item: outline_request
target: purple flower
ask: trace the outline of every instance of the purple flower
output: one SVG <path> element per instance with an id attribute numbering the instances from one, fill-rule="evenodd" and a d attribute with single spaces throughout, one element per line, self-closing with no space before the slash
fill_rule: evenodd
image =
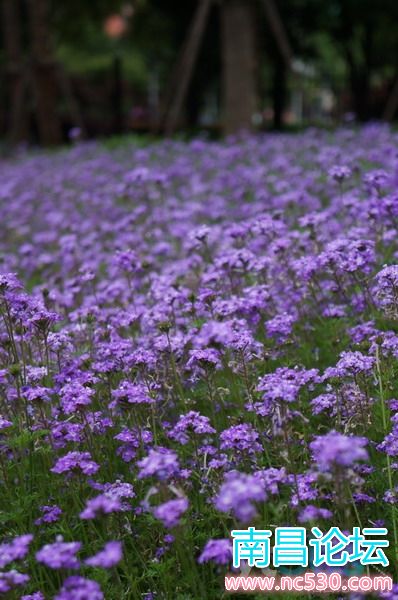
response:
<path id="1" fill-rule="evenodd" d="M 50 396 L 52 392 L 50 389 L 42 386 L 38 386 L 32 387 L 26 386 L 21 389 L 24 398 L 29 402 L 50 402 L 51 398 Z"/>
<path id="2" fill-rule="evenodd" d="M 329 416 L 334 417 L 339 416 L 343 423 L 355 422 L 360 420 L 364 412 L 369 410 L 369 405 L 374 401 L 366 397 L 357 384 L 353 382 L 345 382 L 333 393 L 329 392 L 319 395 L 310 402 L 313 409 L 313 414 L 317 415 L 326 412 Z M 329 385 L 326 389 L 332 389 Z"/>
<path id="3" fill-rule="evenodd" d="M 101 488 L 108 497 L 113 498 L 120 500 L 127 498 L 134 498 L 136 495 L 132 484 L 118 480 L 113 483 L 104 484 Z M 122 507 L 123 506 L 128 503 L 122 503 Z M 127 506 L 130 508 L 130 505 Z"/>
<path id="4" fill-rule="evenodd" d="M 158 448 L 150 450 L 148 456 L 142 459 L 137 463 L 140 469 L 138 476 L 139 479 L 154 476 L 161 480 L 165 480 L 173 477 L 178 474 L 180 468 L 179 465 L 177 454 L 173 451 L 163 447 L 158 447 Z"/>
<path id="5" fill-rule="evenodd" d="M 12 422 L 0 416 L 0 431 L 1 431 L 8 428 L 12 426 Z"/>
<path id="6" fill-rule="evenodd" d="M 290 403 L 295 401 L 298 397 L 300 391 L 303 386 L 308 386 L 312 388 L 313 384 L 318 382 L 319 378 L 317 369 L 306 370 L 297 368 L 280 367 L 273 373 L 268 374 L 260 378 L 257 390 L 262 392 L 263 402 L 259 402 L 254 404 L 255 411 L 262 416 L 267 416 L 274 410 L 278 402 L 285 402 Z"/>
<path id="7" fill-rule="evenodd" d="M 0 275 L 0 292 L 9 291 L 15 291 L 22 288 L 22 285 L 15 273 L 5 273 Z"/>
<path id="8" fill-rule="evenodd" d="M 232 511 L 239 520 L 246 523 L 255 517 L 257 513 L 253 502 L 263 502 L 266 498 L 266 494 L 264 488 L 264 484 L 259 477 L 236 471 L 232 471 L 226 474 L 224 483 L 221 486 L 217 496 L 214 502 L 217 509 L 222 512 L 228 512 Z"/>
<path id="9" fill-rule="evenodd" d="M 385 591 L 379 593 L 379 597 L 383 600 L 398 600 L 398 584 L 394 583 L 391 590 Z"/>
<path id="10" fill-rule="evenodd" d="M 92 580 L 84 578 L 80 576 L 71 576 L 66 579 L 63 584 L 60 591 L 54 596 L 54 600 L 104 600 L 104 595 L 98 583 Z"/>
<path id="11" fill-rule="evenodd" d="M 398 475 L 398 402 L 394 397 L 398 339 L 398 283 L 398 136 L 387 125 L 371 125 L 328 133 L 312 129 L 294 136 L 237 136 L 225 142 L 171 140 L 110 150 L 95 142 L 78 144 L 63 153 L 19 151 L 10 159 L 1 159 L 0 286 L 0 453 L 0 479 L 7 531 L 0 547 L 0 593 L 57 596 L 50 579 L 59 582 L 61 600 L 97 600 L 105 595 L 154 594 L 151 565 L 134 591 L 129 590 L 129 575 L 120 566 L 122 537 L 130 537 L 137 552 L 174 567 L 172 583 L 188 594 L 189 583 L 171 534 L 194 522 L 192 541 L 202 563 L 230 566 L 232 541 L 213 538 L 224 534 L 216 515 L 230 527 L 258 522 L 266 504 L 278 507 L 276 525 L 292 524 L 292 514 L 305 525 L 328 523 L 337 508 L 341 517 L 356 516 L 349 506 L 350 491 L 361 522 L 375 524 L 398 505 L 398 480 L 383 487 L 387 462 Z M 24 491 L 29 480 L 35 481 L 30 515 L 37 525 L 34 543 L 20 533 L 17 521 L 26 506 Z M 29 576 L 6 570 L 25 563 L 31 565 L 29 586 L 13 590 Z M 52 533 L 67 527 L 77 535 L 55 540 Z M 91 568 L 105 589 L 82 577 Z M 209 581 L 209 595 L 217 596 L 215 580 Z M 52 471 L 39 472 L 50 456 Z M 381 384 L 387 411 L 381 414 Z M 120 526 L 121 536 L 111 533 Z"/>
<path id="12" fill-rule="evenodd" d="M 93 567 L 98 567 L 108 569 L 113 567 L 121 561 L 123 557 L 122 550 L 122 546 L 121 542 L 117 541 L 111 541 L 106 543 L 103 549 L 95 555 L 85 560 L 86 564 Z"/>
<path id="13" fill-rule="evenodd" d="M 93 395 L 96 393 L 92 388 L 82 385 L 78 380 L 63 386 L 60 391 L 61 405 L 66 415 L 67 414 L 72 414 L 91 404 Z"/>
<path id="14" fill-rule="evenodd" d="M 300 513 L 298 517 L 298 522 L 303 523 L 314 521 L 318 521 L 322 519 L 329 519 L 333 517 L 333 513 L 329 510 L 324 508 L 317 507 L 313 505 L 307 505 Z"/>
<path id="15" fill-rule="evenodd" d="M 275 495 L 279 493 L 279 486 L 286 482 L 287 476 L 286 471 L 283 467 L 279 469 L 273 467 L 269 467 L 271 468 L 261 470 L 254 473 L 255 476 L 261 478 L 262 481 L 265 487 L 267 494 Z"/>
<path id="16" fill-rule="evenodd" d="M 396 318 L 398 311 L 398 265 L 392 265 L 386 266 L 376 275 L 376 285 L 374 289 L 375 296 L 378 306 L 386 311 L 387 315 Z"/>
<path id="17" fill-rule="evenodd" d="M 207 541 L 207 542 L 198 559 L 198 562 L 201 564 L 207 562 L 213 562 L 219 565 L 225 565 L 231 562 L 232 558 L 232 542 L 228 539 L 211 539 Z"/>
<path id="18" fill-rule="evenodd" d="M 56 542 L 52 544 L 47 544 L 40 549 L 36 554 L 36 560 L 44 564 L 52 569 L 79 569 L 80 563 L 76 556 L 81 547 L 81 542 L 64 542 L 62 536 L 58 536 Z"/>
<path id="19" fill-rule="evenodd" d="M 119 498 L 110 494 L 104 493 L 92 499 L 88 500 L 84 509 L 80 514 L 80 518 L 84 520 L 88 520 L 96 518 L 102 515 L 109 514 L 115 512 L 119 512 L 123 510 L 123 506 Z"/>
<path id="20" fill-rule="evenodd" d="M 115 399 L 116 403 L 139 404 L 153 404 L 155 401 L 153 397 L 149 395 L 147 388 L 142 383 L 134 384 L 129 381 L 125 380 L 120 383 L 118 389 L 112 391 L 112 397 Z M 111 408 L 115 403 L 111 403 Z"/>
<path id="21" fill-rule="evenodd" d="M 311 405 L 313 409 L 313 414 L 317 415 L 323 412 L 329 412 L 334 415 L 337 409 L 336 407 L 338 404 L 338 399 L 334 393 L 327 392 L 316 397 L 311 401 Z"/>
<path id="22" fill-rule="evenodd" d="M 216 430 L 211 426 L 209 418 L 200 414 L 198 411 L 191 411 L 186 414 L 180 416 L 178 421 L 171 431 L 167 434 L 170 438 L 177 441 L 182 444 L 188 443 L 189 439 L 188 431 L 192 431 L 195 435 L 203 435 L 216 433 Z"/>
<path id="23" fill-rule="evenodd" d="M 336 272 L 343 274 L 346 273 L 361 273 L 370 274 L 373 268 L 375 261 L 375 245 L 373 241 L 364 239 L 354 240 L 345 237 L 332 240 L 326 246 L 325 250 L 320 254 L 319 259 L 320 264 L 329 272 L 335 276 Z"/>
<path id="24" fill-rule="evenodd" d="M 365 448 L 368 442 L 366 438 L 354 436 L 349 436 L 341 434 L 335 431 L 331 431 L 327 434 L 322 436 L 317 436 L 314 441 L 310 443 L 310 447 L 313 459 L 316 463 L 320 471 L 327 472 L 332 470 L 336 467 L 348 467 L 353 466 L 356 462 L 368 459 L 368 454 Z"/>
<path id="25" fill-rule="evenodd" d="M 171 500 L 159 505 L 154 508 L 153 513 L 156 518 L 162 521 L 162 522 L 166 528 L 172 528 L 178 525 L 181 517 L 188 509 L 188 500 L 185 498 L 179 498 L 177 499 Z"/>
<path id="26" fill-rule="evenodd" d="M 293 325 L 296 320 L 293 316 L 287 313 L 280 314 L 282 315 L 277 315 L 271 319 L 267 321 L 265 325 L 267 334 L 270 337 L 276 338 L 279 342 L 283 342 L 287 340 L 292 333 Z"/>
<path id="27" fill-rule="evenodd" d="M 330 178 L 340 183 L 346 179 L 348 179 L 352 174 L 351 168 L 345 165 L 334 165 L 329 169 L 328 174 Z"/>
<path id="28" fill-rule="evenodd" d="M 41 525 L 45 523 L 52 523 L 58 521 L 60 516 L 63 512 L 61 508 L 56 505 L 49 506 L 45 505 L 40 507 L 40 509 L 43 514 L 43 516 L 39 518 L 35 521 L 35 525 Z"/>
<path id="29" fill-rule="evenodd" d="M 123 444 L 118 448 L 117 452 L 125 462 L 131 462 L 136 456 L 138 450 L 143 443 L 145 447 L 152 443 L 153 438 L 152 434 L 149 430 L 142 428 L 143 429 L 133 428 L 134 429 L 123 428 L 121 432 L 113 437 Z"/>
<path id="30" fill-rule="evenodd" d="M 248 423 L 245 423 L 236 425 L 222 431 L 220 437 L 221 442 L 220 447 L 223 450 L 233 450 L 251 455 L 262 451 L 262 446 L 259 442 L 259 433 Z"/>
<path id="31" fill-rule="evenodd" d="M 376 500 L 375 498 L 367 494 L 359 492 L 355 492 L 354 494 L 353 492 L 353 500 L 354 500 L 356 504 L 365 503 L 370 504 L 375 502 Z"/>
<path id="32" fill-rule="evenodd" d="M 398 489 L 396 486 L 393 490 L 388 490 L 384 493 L 383 498 L 384 502 L 386 502 L 390 504 L 394 504 L 398 503 Z"/>
<path id="33" fill-rule="evenodd" d="M 216 350 L 212 348 L 202 348 L 204 349 L 191 350 L 190 357 L 186 364 L 187 368 L 193 370 L 198 369 L 208 369 L 219 368 L 221 364 L 220 361 L 220 353 Z"/>
<path id="34" fill-rule="evenodd" d="M 100 466 L 92 460 L 89 452 L 81 452 L 73 451 L 68 453 L 64 456 L 58 459 L 51 472 L 61 474 L 67 472 L 79 470 L 86 475 L 93 475 L 99 470 Z"/>
<path id="35" fill-rule="evenodd" d="M 376 169 L 365 173 L 364 177 L 364 181 L 367 186 L 370 190 L 380 191 L 382 187 L 388 183 L 389 177 L 388 173 L 382 169 Z"/>
<path id="36" fill-rule="evenodd" d="M 6 572 L 0 572 L 0 593 L 6 593 L 10 591 L 19 586 L 25 585 L 30 579 L 28 575 L 20 573 L 14 569 L 10 571 Z"/>
<path id="37" fill-rule="evenodd" d="M 0 544 L 0 568 L 3 568 L 14 561 L 21 560 L 27 555 L 31 541 L 33 540 L 33 535 L 27 534 L 15 538 L 10 542 Z"/>
<path id="38" fill-rule="evenodd" d="M 292 402 L 296 399 L 301 387 L 313 381 L 317 381 L 318 369 L 310 369 L 309 371 L 298 369 L 290 369 L 286 367 L 279 367 L 274 373 L 270 373 L 261 378 L 258 385 L 258 390 L 263 393 L 264 400 L 275 400 L 280 399 L 286 402 Z"/>
<path id="39" fill-rule="evenodd" d="M 363 372 L 368 373 L 373 369 L 375 362 L 375 358 L 363 355 L 360 351 L 351 352 L 347 351 L 340 354 L 340 359 L 336 365 L 336 370 L 343 375 L 357 374 Z"/>

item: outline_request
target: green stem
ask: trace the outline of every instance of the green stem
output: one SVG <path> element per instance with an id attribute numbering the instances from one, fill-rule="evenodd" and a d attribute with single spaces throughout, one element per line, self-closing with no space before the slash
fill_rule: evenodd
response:
<path id="1" fill-rule="evenodd" d="M 388 432 L 387 417 L 385 404 L 383 384 L 381 375 L 380 360 L 379 347 L 376 343 L 376 366 L 378 379 L 380 399 L 382 418 L 384 433 L 386 436 Z M 391 507 L 395 552 L 397 552 L 398 548 L 398 535 L 396 518 L 394 505 L 391 506 Z M 390 458 L 388 454 L 386 454 L 386 459 L 389 485 L 392 492 L 393 489 L 392 471 Z"/>

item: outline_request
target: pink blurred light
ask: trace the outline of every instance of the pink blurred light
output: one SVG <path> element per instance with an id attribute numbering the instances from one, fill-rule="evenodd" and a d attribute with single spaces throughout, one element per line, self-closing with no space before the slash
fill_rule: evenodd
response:
<path id="1" fill-rule="evenodd" d="M 116 39 L 122 37 L 126 32 L 127 28 L 127 24 L 125 20 L 121 15 L 117 14 L 113 14 L 106 18 L 104 25 L 104 30 L 106 35 L 111 38 Z"/>

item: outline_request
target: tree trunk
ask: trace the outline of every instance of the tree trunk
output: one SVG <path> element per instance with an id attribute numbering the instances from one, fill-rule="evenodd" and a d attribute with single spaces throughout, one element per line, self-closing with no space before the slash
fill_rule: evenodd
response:
<path id="1" fill-rule="evenodd" d="M 280 53 L 281 57 L 283 57 L 285 65 L 288 70 L 292 69 L 293 57 L 293 53 L 289 41 L 285 27 L 279 13 L 278 8 L 274 1 L 275 0 L 262 0 L 263 7 L 264 7 L 267 20 L 274 37 L 275 41 Z"/>
<path id="2" fill-rule="evenodd" d="M 359 121 L 364 122 L 370 118 L 370 78 L 368 72 L 365 70 L 361 70 L 363 71 L 351 73 L 351 91 L 353 99 L 353 107 Z"/>
<path id="3" fill-rule="evenodd" d="M 346 25 L 344 31 L 348 40 L 345 43 L 344 49 L 349 71 L 349 79 L 353 108 L 359 121 L 367 121 L 371 116 L 371 79 L 373 63 L 373 49 L 374 25 L 370 22 L 365 24 L 361 42 L 361 58 L 359 59 L 354 53 L 350 39 L 352 36 L 352 25 Z"/>
<path id="4" fill-rule="evenodd" d="M 164 119 L 165 120 L 164 127 L 166 135 L 172 135 L 177 127 L 181 115 L 192 78 L 195 65 L 198 56 L 210 9 L 213 0 L 199 0 L 196 11 L 194 15 L 183 47 L 173 73 L 171 80 L 170 90 L 171 94 L 170 99 L 166 96 L 165 100 Z"/>
<path id="5" fill-rule="evenodd" d="M 385 108 L 383 112 L 383 119 L 388 121 L 392 121 L 397 110 L 398 106 L 398 76 L 396 76 L 395 81 L 391 90 L 389 94 Z"/>
<path id="6" fill-rule="evenodd" d="M 11 143 L 16 143 L 28 139 L 28 122 L 25 99 L 26 81 L 24 70 L 24 66 L 23 53 L 21 45 L 21 31 L 20 6 L 18 0 L 2 0 L 3 41 L 6 60 L 6 81 L 7 111 L 9 115 L 8 131 L 7 135 Z"/>
<path id="7" fill-rule="evenodd" d="M 36 111 L 38 129 L 41 142 L 47 145 L 59 144 L 62 140 L 62 133 L 60 120 L 57 110 L 58 91 L 57 80 L 57 67 L 53 50 L 51 36 L 51 30 L 49 20 L 49 0 L 28 0 L 29 20 L 30 27 L 33 68 L 33 78 L 35 91 Z"/>
<path id="8" fill-rule="evenodd" d="M 249 130 L 252 126 L 252 117 L 257 108 L 258 97 L 257 86 L 257 70 L 255 30 L 252 5 L 251 0 L 223 0 L 221 9 L 222 49 L 223 77 L 223 96 L 224 130 L 226 134 L 231 134 L 243 129 Z"/>
<path id="9" fill-rule="evenodd" d="M 122 74 L 123 68 L 121 57 L 117 54 L 115 54 L 112 60 L 112 78 L 111 109 L 111 113 L 113 117 L 113 122 L 112 133 L 120 135 L 124 129 L 123 100 L 123 78 Z"/>
<path id="10" fill-rule="evenodd" d="M 274 114 L 273 123 L 275 129 L 279 130 L 283 128 L 283 116 L 286 104 L 287 90 L 287 75 L 285 63 L 282 56 L 277 56 L 274 64 L 273 85 L 273 110 Z"/>

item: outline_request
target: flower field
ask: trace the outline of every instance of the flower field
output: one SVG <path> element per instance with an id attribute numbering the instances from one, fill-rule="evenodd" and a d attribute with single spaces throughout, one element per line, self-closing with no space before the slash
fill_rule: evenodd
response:
<path id="1" fill-rule="evenodd" d="M 33 600 L 212 599 L 224 597 L 224 574 L 231 571 L 231 529 L 294 526 L 328 528 L 385 527 L 389 530 L 388 573 L 397 577 L 398 509 L 398 135 L 385 126 L 371 125 L 361 128 L 242 138 L 223 142 L 167 141 L 137 147 L 131 144 L 111 148 L 88 142 L 56 153 L 23 155 L 1 163 L 0 280 L 0 595 Z"/>

